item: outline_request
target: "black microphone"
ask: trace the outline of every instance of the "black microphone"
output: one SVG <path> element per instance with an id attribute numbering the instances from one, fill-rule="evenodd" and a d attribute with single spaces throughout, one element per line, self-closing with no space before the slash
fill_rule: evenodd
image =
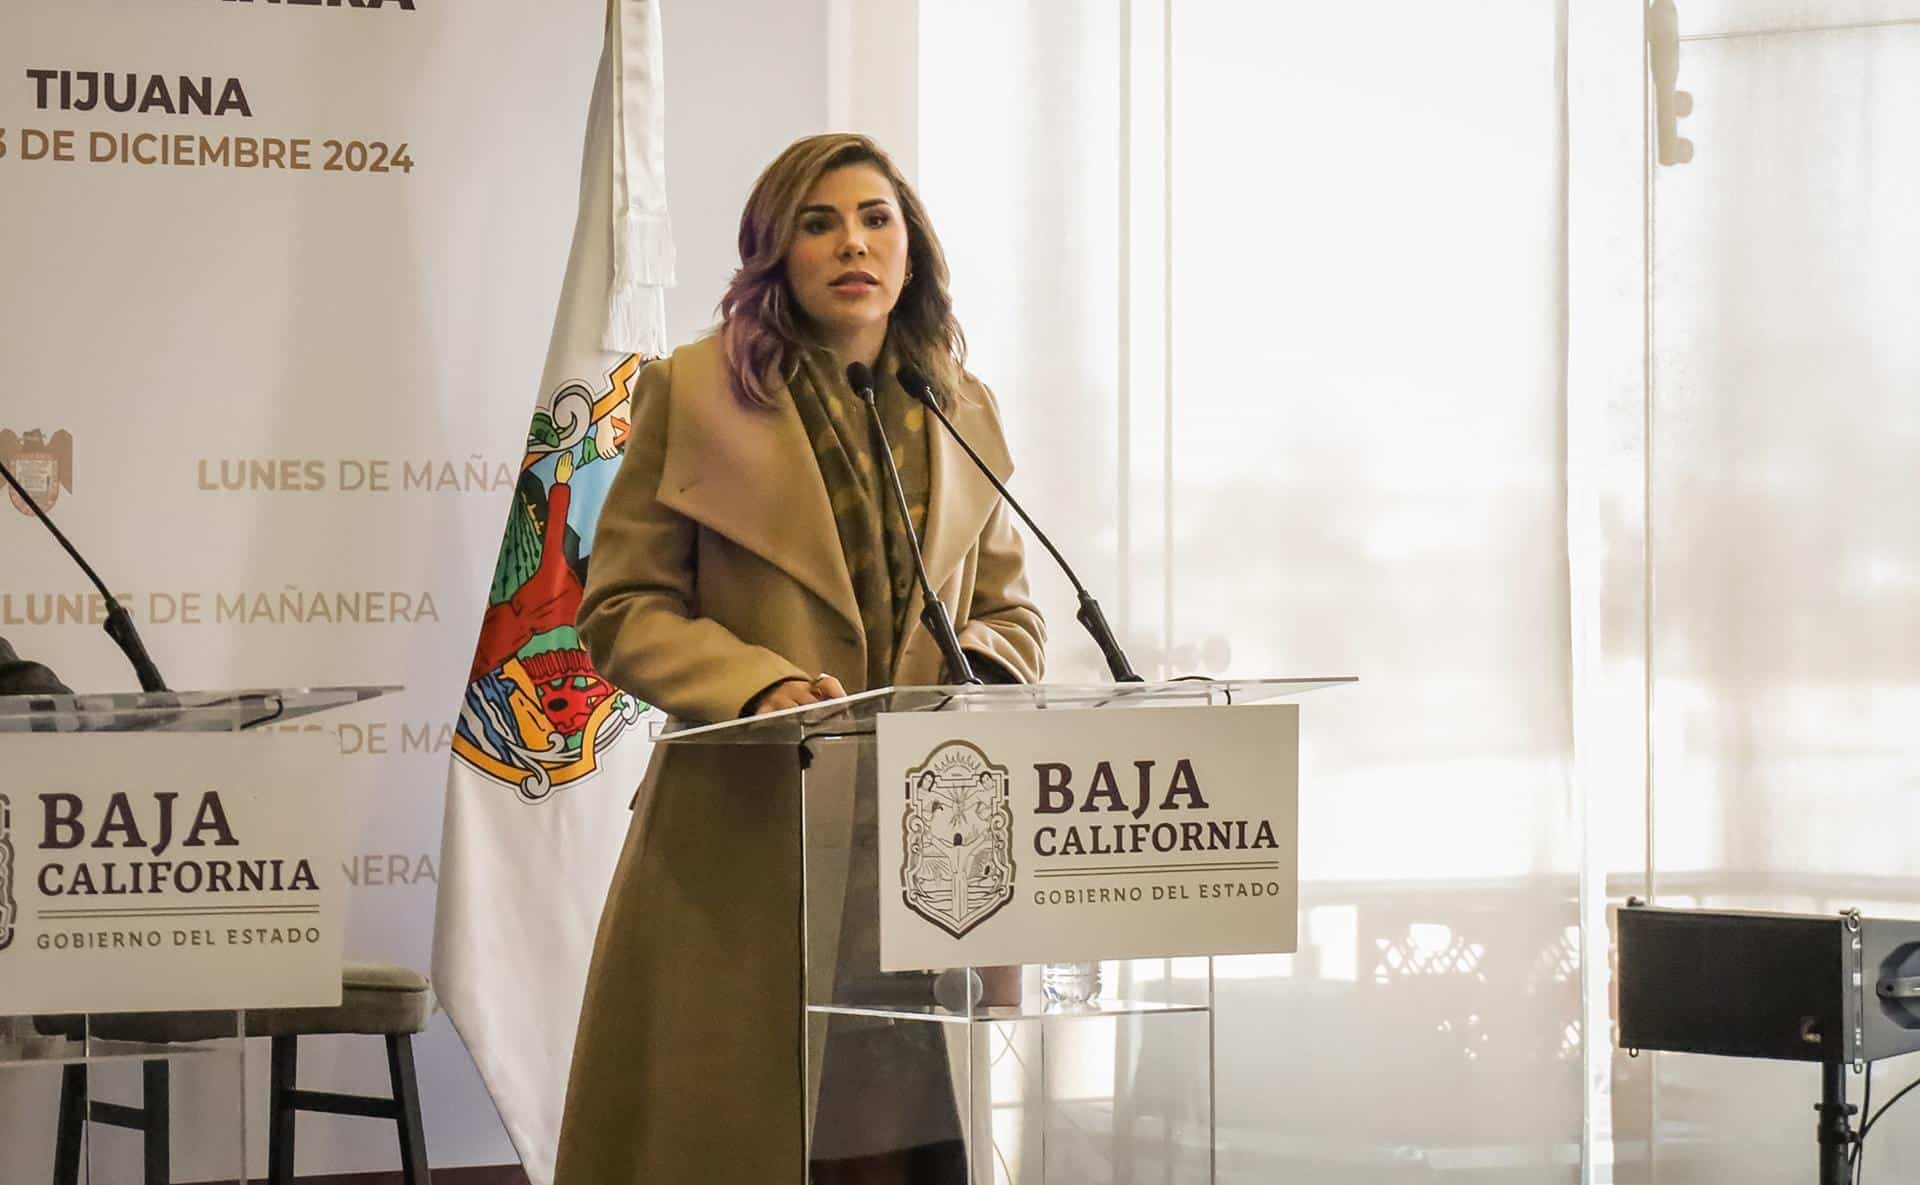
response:
<path id="1" fill-rule="evenodd" d="M 903 486 L 879 415 L 871 370 L 864 364 L 855 361 L 846 368 L 846 375 L 851 387 L 866 402 L 882 463 L 887 473 L 895 504 L 902 518 L 923 598 L 921 619 L 939 647 L 951 674 L 960 684 L 982 684 L 962 649 L 945 606 L 938 598 L 928 578 L 918 537 L 913 525 Z"/>
<path id="2" fill-rule="evenodd" d="M 109 611 L 102 626 L 132 665 L 144 692 L 163 692 L 169 690 L 140 639 L 130 613 L 120 605 L 95 572 L 10 471 L 0 463 L 0 474 L 91 581 L 104 599 Z"/>
<path id="3" fill-rule="evenodd" d="M 910 367 L 901 366 L 896 373 L 903 388 L 936 416 L 948 432 L 1049 553 L 1076 590 L 1080 606 L 1076 618 L 1092 637 L 1105 659 L 1116 682 L 1142 682 L 1142 678 L 1134 671 L 1096 600 L 1081 582 L 1060 552 L 946 415 L 926 378 Z"/>

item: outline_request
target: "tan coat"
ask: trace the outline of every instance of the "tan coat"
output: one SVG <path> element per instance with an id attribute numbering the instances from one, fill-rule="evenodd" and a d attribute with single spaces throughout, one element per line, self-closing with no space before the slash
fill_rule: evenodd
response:
<path id="1" fill-rule="evenodd" d="M 797 760 L 792 750 L 663 746 L 656 752 L 603 913 L 576 1043 L 555 1185 L 769 1185 L 800 1180 L 802 1146 Z M 833 673 L 850 692 L 864 689 L 867 662 L 858 606 L 814 454 L 789 400 L 768 412 L 743 409 L 726 388 L 722 343 L 709 336 L 642 370 L 626 455 L 601 512 L 580 617 L 581 635 L 599 671 L 614 683 L 682 719 L 732 719 L 752 696 L 783 677 Z M 1022 546 L 1005 505 L 944 430 L 930 424 L 930 500 L 924 546 L 928 573 L 967 651 L 989 656 L 1024 681 L 1040 679 L 1045 626 L 1027 595 Z M 1012 469 L 991 396 L 976 384 L 957 401 L 953 420 L 1003 480 Z M 917 594 L 893 683 L 934 684 L 942 677 L 939 650 L 921 623 Z"/>

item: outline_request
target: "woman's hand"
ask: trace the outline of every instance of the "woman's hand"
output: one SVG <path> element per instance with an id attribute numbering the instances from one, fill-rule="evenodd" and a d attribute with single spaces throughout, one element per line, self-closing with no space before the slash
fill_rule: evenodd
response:
<path id="1" fill-rule="evenodd" d="M 839 681 L 831 675 L 823 673 L 811 681 L 795 678 L 778 684 L 761 696 L 754 710 L 756 715 L 843 697 L 847 694 Z"/>

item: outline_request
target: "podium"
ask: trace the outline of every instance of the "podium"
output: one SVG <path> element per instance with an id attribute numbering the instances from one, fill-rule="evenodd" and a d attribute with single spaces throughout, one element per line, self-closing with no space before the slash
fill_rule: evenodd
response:
<path id="1" fill-rule="evenodd" d="M 245 1181 L 245 1009 L 338 1005 L 346 898 L 340 861 L 357 809 L 331 732 L 269 728 L 398 690 L 371 686 L 0 697 L 0 1181 L 158 1180 L 169 1158 L 172 1180 Z M 61 1138 L 60 1108 L 87 1105 L 95 1121 L 84 1144 Z M 168 1109 L 195 1138 L 166 1147 Z M 149 1113 L 157 1139 L 112 1128 L 141 1123 Z M 172 1070 L 171 1108 L 158 1106 Z"/>
<path id="2" fill-rule="evenodd" d="M 803 1181 L 903 1180 L 981 1185 L 1075 1185 L 1143 1180 L 1185 1185 L 1216 1179 L 1214 955 L 1293 951 L 1297 908 L 1297 706 L 1279 701 L 1353 680 L 1320 678 L 1122 684 L 892 688 L 721 724 L 656 726 L 656 744 L 791 747 L 800 767 L 800 860 L 806 1117 Z"/>

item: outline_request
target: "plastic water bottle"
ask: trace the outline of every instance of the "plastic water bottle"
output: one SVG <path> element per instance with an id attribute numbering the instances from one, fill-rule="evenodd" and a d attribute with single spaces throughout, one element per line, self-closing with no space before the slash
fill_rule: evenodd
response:
<path id="1" fill-rule="evenodd" d="M 1097 1002 L 1101 987 L 1101 968 L 1098 962 L 1080 963 L 1050 963 L 1042 966 L 1042 986 L 1045 999 L 1050 1005 L 1083 1006 Z"/>

